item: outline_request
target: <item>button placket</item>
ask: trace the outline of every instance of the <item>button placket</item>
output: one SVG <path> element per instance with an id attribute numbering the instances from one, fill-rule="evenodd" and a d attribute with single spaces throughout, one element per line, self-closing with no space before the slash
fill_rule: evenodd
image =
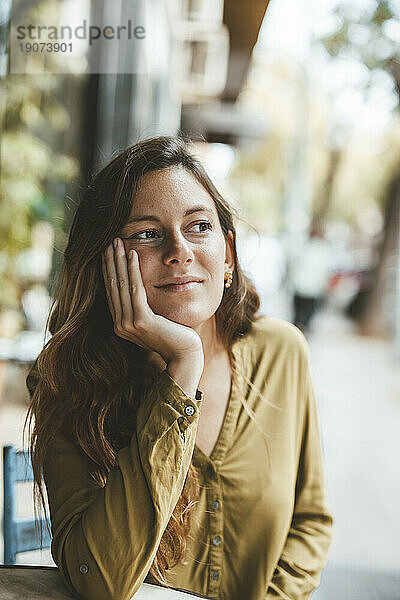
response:
<path id="1" fill-rule="evenodd" d="M 221 497 L 222 493 L 220 477 L 216 470 L 216 466 L 210 461 L 206 470 L 208 482 L 207 489 L 207 497 L 209 525 L 209 542 L 210 546 L 209 555 L 209 565 L 208 593 L 212 595 L 217 595 L 220 586 L 223 558 L 223 516 L 220 502 L 216 499 Z"/>

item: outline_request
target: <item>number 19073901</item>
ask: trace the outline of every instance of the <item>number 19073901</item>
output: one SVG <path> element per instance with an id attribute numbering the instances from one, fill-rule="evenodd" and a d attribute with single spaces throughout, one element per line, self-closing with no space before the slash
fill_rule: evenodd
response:
<path id="1" fill-rule="evenodd" d="M 19 44 L 21 52 L 32 52 L 36 53 L 51 52 L 61 52 L 63 53 L 72 52 L 73 49 L 72 42 L 68 43 L 62 42 L 63 43 L 53 42 L 55 43 L 47 42 L 33 42 L 35 43 L 28 42 Z"/>

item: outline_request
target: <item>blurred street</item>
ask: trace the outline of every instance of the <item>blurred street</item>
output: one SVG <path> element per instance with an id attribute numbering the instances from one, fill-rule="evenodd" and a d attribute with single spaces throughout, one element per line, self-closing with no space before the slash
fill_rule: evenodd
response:
<path id="1" fill-rule="evenodd" d="M 400 418 L 400 373 L 399 362 L 393 354 L 393 346 L 385 341 L 358 336 L 350 322 L 338 315 L 325 312 L 315 318 L 313 332 L 309 337 L 312 367 L 320 414 L 329 499 L 335 521 L 334 538 L 320 588 L 313 595 L 313 600 L 398 600 L 400 596 L 400 522 L 398 514 L 400 499 L 400 444 L 398 435 Z"/>

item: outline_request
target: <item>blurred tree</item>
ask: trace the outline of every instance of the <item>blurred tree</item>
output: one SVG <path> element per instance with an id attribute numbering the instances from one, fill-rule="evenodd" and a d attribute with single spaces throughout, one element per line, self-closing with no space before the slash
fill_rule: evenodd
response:
<path id="1" fill-rule="evenodd" d="M 35 222 L 42 220 L 50 221 L 57 230 L 57 223 L 63 223 L 63 201 L 54 193 L 56 182 L 65 181 L 76 175 L 78 168 L 74 157 L 53 150 L 54 137 L 65 129 L 69 124 L 69 114 L 57 96 L 57 75 L 51 78 L 25 75 L 9 75 L 5 84 L 6 102 L 2 104 L 4 113 L 1 117 L 3 124 L 1 147 L 0 210 L 0 311 L 6 308 L 18 309 L 20 305 L 21 285 L 15 266 L 15 260 L 19 253 L 31 245 L 31 229 Z"/>
<path id="2" fill-rule="evenodd" d="M 1 147 L 0 204 L 0 312 L 10 310 L 16 313 L 21 311 L 21 297 L 25 286 L 30 284 L 18 271 L 18 255 L 31 245 L 31 231 L 36 222 L 45 220 L 51 223 L 55 231 L 55 246 L 63 249 L 65 236 L 63 226 L 65 219 L 63 202 L 66 182 L 77 175 L 79 171 L 77 159 L 70 153 L 61 151 L 65 134 L 71 126 L 70 110 L 66 102 L 66 76 L 51 73 L 45 74 L 18 74 L 10 73 L 2 81 L 2 100 L 0 104 L 0 122 L 2 126 Z M 54 0 L 49 2 L 19 4 L 19 10 L 28 10 L 26 16 L 29 21 L 29 10 L 53 12 L 57 4 Z"/>
<path id="3" fill-rule="evenodd" d="M 62 252 L 66 242 L 64 201 L 68 182 L 77 177 L 79 170 L 74 132 L 79 124 L 79 118 L 72 122 L 71 103 L 76 102 L 75 112 L 80 98 L 78 94 L 74 75 L 58 74 L 51 66 L 58 58 L 50 52 L 47 58 L 48 72 L 40 68 L 37 73 L 31 72 L 37 68 L 34 55 L 30 57 L 29 72 L 24 74 L 9 73 L 1 82 L 0 121 L 1 128 L 0 217 L 0 314 L 14 315 L 15 319 L 20 322 L 18 315 L 22 316 L 21 297 L 26 288 L 35 283 L 35 277 L 42 270 L 25 258 L 30 255 L 24 251 L 32 246 L 32 232 L 41 230 L 35 226 L 42 221 L 49 222 L 54 231 L 52 238 L 56 249 Z M 56 0 L 41 0 L 37 2 L 17 0 L 13 3 L 13 14 L 25 22 L 56 22 L 61 3 Z M 51 281 L 41 281 L 47 288 L 51 292 Z M 49 260 L 57 263 L 57 253 L 53 253 Z"/>
<path id="4" fill-rule="evenodd" d="M 384 0 L 379 2 L 375 1 L 357 5 L 353 2 L 340 2 L 334 10 L 334 14 L 338 17 L 340 25 L 336 31 L 321 40 L 328 53 L 332 56 L 351 57 L 357 56 L 367 67 L 371 72 L 375 69 L 384 69 L 393 77 L 396 84 L 396 88 L 400 99 L 400 72 L 399 49 L 400 27 L 400 6 L 398 2 Z"/>
<path id="5" fill-rule="evenodd" d="M 371 77 L 363 84 L 366 97 L 371 88 L 374 75 L 382 70 L 392 76 L 398 99 L 396 111 L 400 104 L 400 56 L 399 51 L 400 29 L 400 6 L 398 2 L 387 0 L 377 2 L 373 1 L 357 5 L 353 2 L 340 2 L 334 11 L 339 24 L 335 31 L 321 40 L 326 50 L 332 57 L 357 58 L 368 68 Z M 378 262 L 370 284 L 369 292 L 365 296 L 360 318 L 363 331 L 370 334 L 381 333 L 388 328 L 387 317 L 385 317 L 387 301 L 385 290 L 393 286 L 387 280 L 387 275 L 394 271 L 388 268 L 388 264 L 399 251 L 400 175 L 400 163 L 398 159 L 393 168 L 390 179 L 384 187 L 385 196 L 383 201 L 385 217 L 384 233 L 380 247 Z M 324 205 L 324 212 L 329 207 L 329 200 Z M 338 164 L 337 156 L 333 155 L 333 160 Z M 328 175 L 332 179 L 332 172 Z"/>

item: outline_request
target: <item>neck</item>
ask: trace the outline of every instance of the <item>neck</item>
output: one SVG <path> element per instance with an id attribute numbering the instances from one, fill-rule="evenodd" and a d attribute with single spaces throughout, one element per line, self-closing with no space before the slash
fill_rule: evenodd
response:
<path id="1" fill-rule="evenodd" d="M 204 357 L 204 362 L 205 366 L 211 362 L 216 355 L 224 351 L 224 346 L 217 332 L 215 316 L 214 314 L 209 320 L 192 329 L 197 332 L 201 339 L 203 347 Z"/>

